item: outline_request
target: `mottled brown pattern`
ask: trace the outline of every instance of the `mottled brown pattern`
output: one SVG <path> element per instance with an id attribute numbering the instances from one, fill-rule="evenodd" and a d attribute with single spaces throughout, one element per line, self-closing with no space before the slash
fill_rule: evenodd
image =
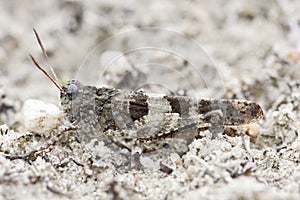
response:
<path id="1" fill-rule="evenodd" d="M 84 86 L 77 81 L 73 80 L 63 86 L 61 94 L 61 103 L 66 119 L 80 128 L 84 128 L 87 132 L 89 131 L 95 133 L 100 131 L 104 133 L 108 130 L 117 130 L 122 133 L 125 137 L 130 138 L 130 137 L 143 140 L 147 139 L 151 140 L 156 138 L 172 136 L 180 129 L 187 127 L 193 124 L 192 128 L 199 127 L 203 128 L 205 126 L 209 127 L 212 132 L 222 131 L 224 125 L 239 125 L 257 121 L 264 115 L 259 105 L 254 102 L 243 100 L 219 99 L 209 99 L 191 98 L 183 96 L 166 96 L 149 95 L 142 92 L 124 91 L 111 88 L 98 88 L 91 86 Z M 192 106 L 197 109 L 192 111 Z"/>
<path id="2" fill-rule="evenodd" d="M 200 114 L 205 114 L 213 110 L 220 110 L 224 121 L 224 125 L 240 125 L 257 121 L 259 119 L 263 116 L 263 112 L 259 105 L 254 102 L 249 101 L 245 100 L 223 99 L 214 100 L 210 99 L 199 99 L 198 107 L 199 113 Z"/>
<path id="3" fill-rule="evenodd" d="M 148 114 L 148 109 L 147 96 L 141 92 L 139 92 L 135 95 L 131 96 L 131 98 L 129 101 L 129 109 L 130 117 L 131 117 L 133 121 L 140 119 L 144 116 Z"/>
<path id="4" fill-rule="evenodd" d="M 165 96 L 164 98 L 168 100 L 171 106 L 172 110 L 172 112 L 176 113 L 180 113 L 179 114 L 182 118 L 186 118 L 189 114 L 189 109 L 191 105 L 190 106 L 190 101 L 193 101 L 187 97 L 181 96 Z"/>

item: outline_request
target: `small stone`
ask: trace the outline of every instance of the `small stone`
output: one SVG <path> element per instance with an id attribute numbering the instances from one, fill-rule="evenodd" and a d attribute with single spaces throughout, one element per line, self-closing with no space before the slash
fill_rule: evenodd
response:
<path id="1" fill-rule="evenodd" d="M 187 174 L 190 180 L 191 179 L 192 181 L 193 178 L 197 177 L 198 172 L 199 174 L 199 169 L 195 166 L 191 165 L 189 166 L 188 166 L 187 170 Z"/>
<path id="2" fill-rule="evenodd" d="M 160 162 L 160 171 L 161 171 L 167 174 L 170 174 L 175 170 L 170 167 L 170 166 L 163 162 Z"/>
<path id="3" fill-rule="evenodd" d="M 62 114 L 59 108 L 53 104 L 46 103 L 38 100 L 30 99 L 26 101 L 25 102 L 22 109 L 23 121 L 24 119 L 23 124 L 26 130 L 27 130 L 34 133 L 38 133 L 45 136 L 48 134 L 60 124 L 60 119 L 61 121 Z"/>
<path id="4" fill-rule="evenodd" d="M 84 171 L 86 175 L 91 176 L 93 175 L 93 170 L 92 170 L 89 168 L 84 168 Z"/>
<path id="5" fill-rule="evenodd" d="M 177 165 L 179 165 L 183 162 L 182 161 L 180 157 L 177 153 L 171 153 L 170 156 L 170 158 L 172 162 L 173 163 Z"/>
<path id="6" fill-rule="evenodd" d="M 144 156 L 140 157 L 140 161 L 142 165 L 146 168 L 153 169 L 155 168 L 155 164 L 153 160 L 148 157 L 142 157 Z"/>
<path id="7" fill-rule="evenodd" d="M 91 165 L 98 168 L 104 168 L 108 167 L 107 163 L 106 163 L 101 160 L 98 160 Z"/>
<path id="8" fill-rule="evenodd" d="M 259 126 L 255 123 L 251 123 L 253 124 L 246 125 L 246 134 L 250 136 L 250 137 L 254 137 L 258 135 L 259 130 Z"/>

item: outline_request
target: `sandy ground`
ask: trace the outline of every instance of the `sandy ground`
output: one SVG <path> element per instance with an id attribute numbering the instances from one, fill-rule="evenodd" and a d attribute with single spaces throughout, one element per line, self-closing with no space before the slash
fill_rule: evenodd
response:
<path id="1" fill-rule="evenodd" d="M 299 16 L 300 3 L 296 1 L 275 0 L 255 1 L 237 0 L 227 1 L 218 0 L 206 1 L 113 1 L 59 1 L 16 0 L 0 2 L 0 133 L 0 199 L 7 199 L 278 199 L 299 199 L 300 145 L 299 139 L 300 77 L 299 59 L 300 43 Z M 176 93 L 194 97 L 247 99 L 257 102 L 264 110 L 264 118 L 257 123 L 236 127 L 227 127 L 221 136 L 211 140 L 209 131 L 199 133 L 202 137 L 192 140 L 186 153 L 181 155 L 171 151 L 165 159 L 166 166 L 157 171 L 151 168 L 152 163 L 147 156 L 143 156 L 143 166 L 149 166 L 139 170 L 119 169 L 116 165 L 130 159 L 119 154 L 129 155 L 126 150 L 109 146 L 97 138 L 87 141 L 77 136 L 73 131 L 63 132 L 60 111 L 53 104 L 60 106 L 59 91 L 31 62 L 27 54 L 31 53 L 49 71 L 33 33 L 32 27 L 38 31 L 60 82 L 64 83 L 68 80 L 75 78 L 87 85 L 118 87 L 124 89 L 142 89 L 154 93 Z M 41 114 L 34 123 L 28 124 L 29 118 L 36 114 Z M 29 106 L 23 104 L 29 99 L 36 99 L 43 102 L 29 102 Z"/>

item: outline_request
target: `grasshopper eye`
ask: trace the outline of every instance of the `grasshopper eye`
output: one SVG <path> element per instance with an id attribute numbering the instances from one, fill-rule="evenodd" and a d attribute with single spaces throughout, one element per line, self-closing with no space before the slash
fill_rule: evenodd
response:
<path id="1" fill-rule="evenodd" d="M 68 85 L 66 92 L 68 95 L 74 95 L 78 93 L 78 88 L 76 84 L 72 84 Z"/>

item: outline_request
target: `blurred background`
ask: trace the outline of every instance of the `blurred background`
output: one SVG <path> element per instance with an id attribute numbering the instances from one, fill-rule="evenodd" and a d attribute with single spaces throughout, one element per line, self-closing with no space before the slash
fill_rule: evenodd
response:
<path id="1" fill-rule="evenodd" d="M 266 68 L 273 64 L 276 56 L 285 60 L 298 62 L 299 34 L 297 21 L 299 17 L 297 11 L 300 6 L 296 1 L 277 1 L 273 0 L 259 1 L 234 0 L 230 1 L 217 0 L 209 1 L 161 1 L 157 2 L 141 1 L 119 1 L 113 0 L 95 1 L 91 0 L 83 1 L 73 1 L 69 0 L 45 2 L 44 1 L 14 0 L 10 1 L 1 1 L 0 24 L 0 84 L 7 94 L 21 100 L 33 97 L 57 103 L 58 91 L 43 74 L 35 68 L 27 56 L 31 52 L 43 66 L 47 66 L 33 33 L 32 28 L 37 29 L 48 54 L 50 62 L 62 82 L 74 78 L 79 67 L 92 49 L 106 39 L 119 33 L 137 28 L 152 27 L 167 28 L 186 35 L 201 45 L 217 67 L 222 75 L 223 88 L 227 97 L 254 99 L 267 103 L 260 96 L 261 91 L 257 90 L 254 95 L 251 86 L 256 85 L 257 89 L 261 86 L 256 81 L 265 81 L 269 72 Z M 220 77 L 216 77 L 214 81 L 219 81 Z M 192 52 L 197 56 L 197 52 Z"/>

